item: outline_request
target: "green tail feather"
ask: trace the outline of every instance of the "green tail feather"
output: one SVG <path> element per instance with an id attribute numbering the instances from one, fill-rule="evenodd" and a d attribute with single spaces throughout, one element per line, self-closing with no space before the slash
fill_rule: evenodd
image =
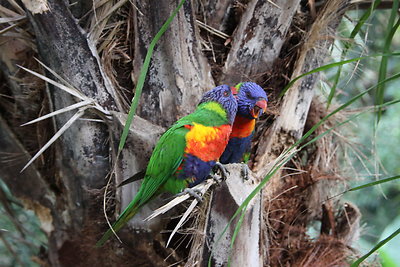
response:
<path id="1" fill-rule="evenodd" d="M 138 201 L 134 201 L 137 199 L 134 199 L 123 212 L 112 226 L 114 233 L 118 231 L 137 213 L 141 206 L 138 205 Z M 114 234 L 112 230 L 110 228 L 96 244 L 96 247 L 100 247 L 103 246 L 106 241 Z"/>

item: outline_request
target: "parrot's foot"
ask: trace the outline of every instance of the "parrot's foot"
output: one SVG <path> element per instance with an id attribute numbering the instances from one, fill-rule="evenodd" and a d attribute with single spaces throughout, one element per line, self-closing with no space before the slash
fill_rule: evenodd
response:
<path id="1" fill-rule="evenodd" d="M 242 163 L 241 174 L 241 175 L 244 181 L 245 179 L 246 181 L 249 180 L 249 174 L 250 170 L 247 164 L 246 163 Z"/>
<path id="2" fill-rule="evenodd" d="M 218 173 L 217 172 L 219 168 L 221 179 L 223 181 L 227 179 L 229 173 L 227 169 L 219 162 L 216 162 L 216 163 L 213 169 L 214 173 Z M 216 178 L 212 175 L 211 175 L 214 180 L 216 180 Z M 216 181 L 219 183 L 221 182 Z"/>
<path id="3" fill-rule="evenodd" d="M 210 174 L 209 177 L 210 178 L 212 178 L 219 186 L 224 180 L 223 178 L 219 176 L 214 174 Z"/>
<path id="4" fill-rule="evenodd" d="M 199 202 L 202 202 L 203 200 L 201 196 L 201 190 L 192 188 L 185 188 L 182 193 L 178 194 L 179 195 L 188 194 L 193 197 Z"/>

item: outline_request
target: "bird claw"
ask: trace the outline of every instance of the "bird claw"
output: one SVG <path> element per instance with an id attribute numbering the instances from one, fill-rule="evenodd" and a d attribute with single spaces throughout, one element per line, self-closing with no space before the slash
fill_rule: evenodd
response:
<path id="1" fill-rule="evenodd" d="M 203 200 L 200 194 L 202 193 L 201 190 L 193 188 L 185 188 L 182 193 L 178 194 L 179 195 L 188 194 L 193 197 L 199 202 L 202 202 Z"/>
<path id="2" fill-rule="evenodd" d="M 248 181 L 249 179 L 249 174 L 250 170 L 247 164 L 243 163 L 242 166 L 241 171 L 241 175 L 243 179 L 243 180 Z"/>
<path id="3" fill-rule="evenodd" d="M 218 185 L 222 185 L 221 184 L 224 180 L 223 178 L 218 176 L 214 174 L 210 174 L 209 177 L 213 179 Z"/>
<path id="4" fill-rule="evenodd" d="M 216 163 L 213 169 L 214 169 L 214 173 L 218 172 L 217 171 L 217 169 L 219 169 L 221 178 L 222 181 L 226 180 L 229 174 L 229 172 L 220 162 L 216 162 Z M 212 176 L 214 180 L 216 180 L 212 175 L 210 176 Z"/>

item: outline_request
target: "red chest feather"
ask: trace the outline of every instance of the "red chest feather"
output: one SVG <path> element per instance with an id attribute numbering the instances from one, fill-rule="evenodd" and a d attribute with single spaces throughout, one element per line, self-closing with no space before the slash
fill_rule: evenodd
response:
<path id="1" fill-rule="evenodd" d="M 197 157 L 203 161 L 215 161 L 219 159 L 223 152 L 229 140 L 229 136 L 231 132 L 231 125 L 223 125 L 216 127 L 203 126 L 203 125 L 194 123 L 194 126 L 187 126 L 190 130 L 186 136 L 186 147 L 185 152 L 193 155 Z"/>
<path id="2" fill-rule="evenodd" d="M 237 116 L 236 117 L 233 126 L 232 132 L 230 138 L 236 137 L 240 138 L 244 138 L 250 136 L 254 130 L 255 126 L 255 119 L 248 119 L 243 117 Z"/>

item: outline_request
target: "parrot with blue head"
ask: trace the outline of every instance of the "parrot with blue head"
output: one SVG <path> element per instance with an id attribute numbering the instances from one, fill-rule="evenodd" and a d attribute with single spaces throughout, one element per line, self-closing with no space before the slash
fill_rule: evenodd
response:
<path id="1" fill-rule="evenodd" d="M 246 162 L 248 159 L 251 147 L 251 143 L 255 130 L 256 119 L 266 111 L 268 98 L 264 90 L 260 86 L 253 82 L 243 82 L 235 86 L 233 90 L 238 102 L 238 109 L 229 139 L 228 145 L 220 158 L 220 162 L 223 164 Z M 244 175 L 247 176 L 247 170 L 244 170 Z"/>
<path id="2" fill-rule="evenodd" d="M 161 136 L 153 151 L 146 170 L 144 173 L 144 178 L 138 192 L 134 198 L 112 226 L 113 230 L 109 229 L 96 244 L 97 247 L 101 246 L 110 238 L 113 233 L 121 229 L 142 207 L 156 196 L 164 192 L 169 192 L 173 194 L 179 193 L 195 185 L 200 183 L 206 179 L 222 154 L 229 140 L 233 122 L 237 111 L 237 102 L 232 93 L 232 88 L 226 85 L 221 85 L 205 93 L 195 111 L 179 120 L 168 130 Z"/>

